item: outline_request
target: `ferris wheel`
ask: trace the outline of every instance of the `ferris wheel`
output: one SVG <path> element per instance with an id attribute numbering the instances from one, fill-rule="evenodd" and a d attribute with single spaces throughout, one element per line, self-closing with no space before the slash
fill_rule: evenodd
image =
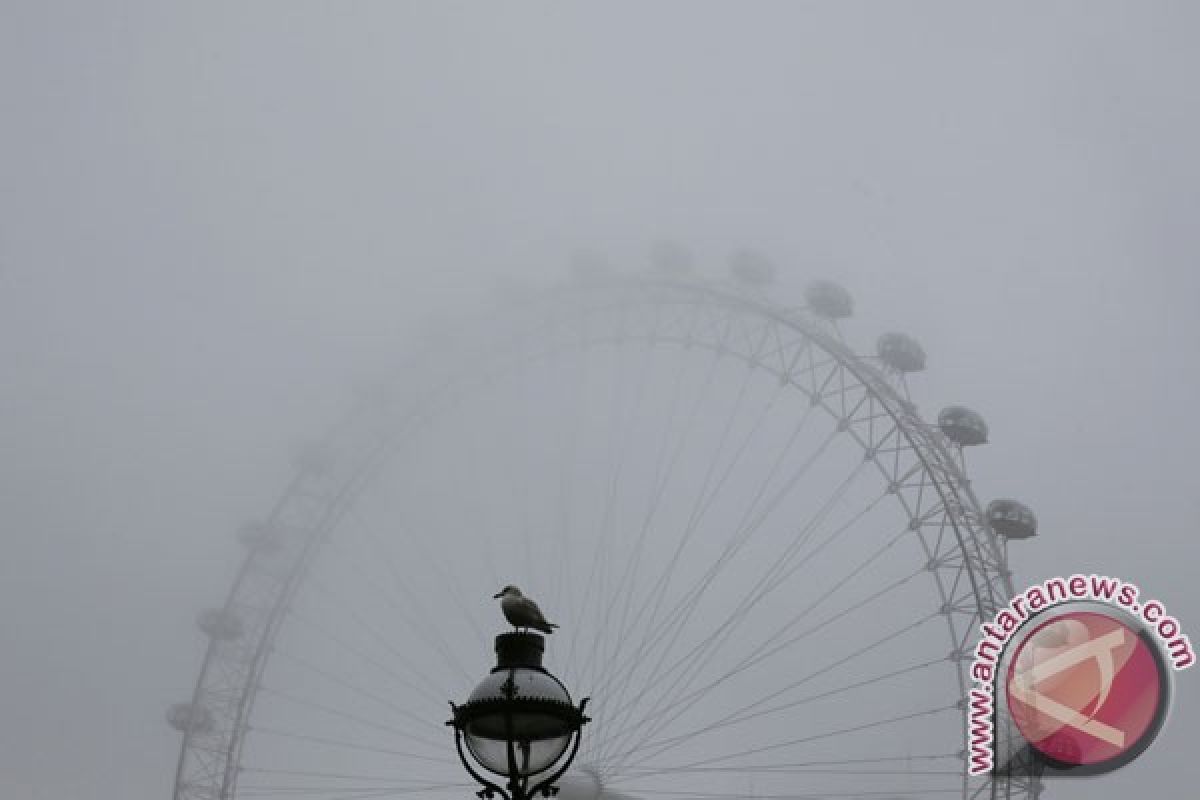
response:
<path id="1" fill-rule="evenodd" d="M 963 748 L 969 661 L 978 625 L 1005 604 L 1012 593 L 1006 543 L 1035 534 L 1034 516 L 1015 500 L 980 506 L 965 473 L 964 448 L 987 442 L 987 426 L 976 412 L 952 405 L 927 424 L 909 397 L 908 377 L 926 366 L 924 350 L 908 335 L 884 334 L 870 356 L 858 355 L 838 328 L 852 314 L 852 296 L 830 281 L 810 284 L 795 307 L 772 299 L 772 268 L 754 252 L 737 254 L 728 280 L 700 280 L 682 249 L 661 247 L 646 275 L 622 276 L 585 262 L 566 286 L 509 293 L 499 307 L 430 336 L 319 442 L 298 457 L 294 476 L 269 513 L 239 532 L 246 556 L 223 604 L 198 616 L 208 645 L 191 700 L 171 708 L 167 719 L 182 735 L 174 800 L 460 798 L 473 791 L 444 726 L 448 700 L 465 694 L 488 664 L 490 636 L 505 629 L 491 596 L 505 584 L 520 584 L 562 628 L 547 638 L 547 662 L 591 702 L 588 731 L 562 795 L 583 798 L 1034 798 L 1041 787 L 1032 765 L 998 777 L 969 777 Z"/>

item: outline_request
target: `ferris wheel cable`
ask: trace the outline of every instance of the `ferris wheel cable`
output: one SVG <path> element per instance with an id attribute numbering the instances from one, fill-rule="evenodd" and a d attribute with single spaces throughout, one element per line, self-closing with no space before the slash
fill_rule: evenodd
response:
<path id="1" fill-rule="evenodd" d="M 678 639 L 679 633 L 690 618 L 703 594 L 723 568 L 750 537 L 766 520 L 782 499 L 795 485 L 798 480 L 825 450 L 836 434 L 836 429 L 822 444 L 797 475 L 773 499 L 769 506 L 750 527 L 744 527 L 725 548 L 716 561 L 693 587 L 693 593 L 679 620 L 674 623 L 674 634 L 670 636 L 667 643 L 660 651 L 659 657 L 650 673 L 650 677 L 633 701 L 626 705 L 626 710 L 634 706 L 648 690 L 659 683 L 671 670 L 663 670 L 663 663 L 667 654 Z M 796 540 L 804 540 L 811 536 L 855 478 L 861 471 L 864 462 L 860 461 L 847 477 L 838 487 L 831 498 L 827 500 L 800 530 Z M 672 690 L 677 684 L 678 677 L 669 690 L 660 694 L 658 701 L 646 708 L 641 719 L 650 719 L 665 705 Z M 720 626 L 693 650 L 703 652 L 725 628 Z M 689 663 L 686 657 L 675 662 L 676 665 Z"/>
<path id="2" fill-rule="evenodd" d="M 612 382 L 609 400 L 609 410 L 607 415 L 609 435 L 605 437 L 606 444 L 617 453 L 614 457 L 610 457 L 608 462 L 612 465 L 610 473 L 610 486 L 601 520 L 601 530 L 595 537 L 595 547 L 589 562 L 588 576 L 583 589 L 582 597 L 593 597 L 593 587 L 597 579 L 598 566 L 607 552 L 603 530 L 611 518 L 614 489 L 613 485 L 619 477 L 622 468 L 625 451 L 625 442 L 622 436 L 619 442 L 615 434 L 620 414 L 620 397 L 627 381 L 626 369 L 621 369 L 619 379 Z M 573 668 L 576 662 L 578 640 L 581 626 L 575 626 L 572 632 L 567 659 L 567 664 Z"/>
<path id="3" fill-rule="evenodd" d="M 906 634 L 917 631 L 922 625 L 940 616 L 936 613 L 924 616 L 873 641 L 867 645 L 808 673 L 769 694 L 746 708 L 752 708 L 794 689 L 869 652 L 893 641 Z M 644 759 L 628 762 L 628 757 L 638 753 L 637 749 L 632 747 L 617 755 L 617 762 L 622 768 L 635 767 L 643 763 Z M 707 686 L 701 688 L 684 698 L 682 702 L 687 702 L 698 694 L 708 690 Z"/>
<path id="4" fill-rule="evenodd" d="M 340 605 L 341 613 L 361 627 L 369 635 L 369 640 L 382 648 L 411 674 L 419 678 L 428 685 L 428 689 L 417 686 L 406 679 L 406 675 L 349 642 L 345 638 L 329 629 L 292 605 L 287 610 L 288 617 L 302 623 L 307 627 L 321 634 L 334 643 L 385 673 L 402 685 L 420 693 L 433 704 L 440 705 L 446 701 L 441 696 L 441 688 L 423 670 L 411 664 L 404 652 L 396 648 L 389 638 L 368 623 L 352 608 Z M 310 575 L 305 583 L 327 597 L 336 599 L 337 595 L 325 587 L 322 581 Z"/>
<path id="5" fill-rule="evenodd" d="M 709 394 L 719 360 L 709 358 L 703 381 L 698 391 L 693 392 L 695 399 L 677 436 L 670 457 L 666 459 L 667 447 L 670 441 L 670 420 L 674 417 L 678 399 L 678 392 L 674 392 L 667 430 L 660 446 L 655 472 L 655 490 L 648 502 L 638 538 L 638 544 L 631 555 L 632 571 L 627 565 L 626 574 L 632 589 L 637 570 L 640 565 L 640 552 L 646 540 L 650 525 L 674 474 L 700 410 Z M 632 672 L 627 670 L 624 675 L 612 669 L 609 677 L 604 679 L 604 691 L 615 690 L 614 698 L 622 696 L 628 688 Z M 622 620 L 615 630 L 619 633 L 625 631 L 635 592 L 631 591 L 623 592 L 618 590 L 617 594 L 625 594 L 621 615 Z M 619 657 L 628 637 L 618 635 L 616 648 L 606 657 L 606 663 L 612 663 Z M 596 749 L 596 745 L 589 741 L 588 754 Z M 677 390 L 681 382 L 677 380 L 676 385 Z"/>
<path id="6" fill-rule="evenodd" d="M 648 653 L 647 648 L 656 646 L 661 640 L 662 633 L 670 629 L 683 606 L 693 599 L 688 595 L 697 588 L 694 584 L 692 589 L 681 598 L 664 620 L 660 621 L 657 628 L 654 623 L 662 597 L 661 592 L 657 598 L 655 610 L 647 616 L 646 611 L 647 600 L 639 613 L 639 617 L 646 620 L 643 626 L 645 631 L 638 645 L 622 665 L 616 667 L 612 674 L 619 675 L 645 662 Z M 812 406 L 805 409 L 770 472 L 772 479 L 784 461 L 789 451 L 812 415 Z M 687 541 L 681 540 L 672 557 L 671 562 L 655 582 L 655 589 L 651 591 L 651 595 L 661 585 L 677 562 Z M 702 500 L 702 494 L 697 500 L 698 505 Z"/>
<path id="7" fill-rule="evenodd" d="M 749 367 L 753 367 L 758 366 L 757 362 L 749 361 L 747 363 L 748 368 Z M 806 409 L 806 412 L 811 410 L 811 406 L 809 409 Z M 827 362 L 822 362 L 825 363 Z"/>
<path id="8" fill-rule="evenodd" d="M 574 601 L 574 593 L 566 590 L 570 582 L 568 575 L 572 562 L 571 555 L 571 528 L 574 523 L 571 511 L 574 500 L 574 469 L 579 453 L 579 426 L 566 426 L 556 437 L 562 444 L 557 460 L 558 467 L 554 474 L 556 481 L 554 539 L 558 553 L 557 560 L 558 568 L 552 571 L 554 607 L 565 610 L 567 619 L 577 619 L 577 607 Z M 569 418 L 578 418 L 581 414 L 583 392 L 581 370 L 571 370 L 565 383 L 571 387 L 571 395 L 569 403 L 573 411 Z"/>
<path id="9" fill-rule="evenodd" d="M 257 690 L 297 705 L 354 722 L 363 726 L 400 736 L 414 742 L 426 745 L 436 750 L 444 750 L 444 743 L 436 743 L 410 733 L 404 730 L 377 720 L 370 719 L 347 711 L 322 704 L 264 685 Z"/>
<path id="10" fill-rule="evenodd" d="M 748 711 L 782 695 L 818 677 L 835 668 L 843 665 L 907 633 L 917 630 L 920 626 L 936 617 L 936 615 L 929 615 L 918 619 L 912 623 L 880 638 L 865 647 L 814 671 L 800 677 L 794 681 L 738 709 L 734 713 Z M 681 701 L 685 703 L 708 691 L 721 681 L 727 679 L 727 675 L 722 675 L 708 685 L 694 691 Z"/>
<path id="11" fill-rule="evenodd" d="M 289 776 L 339 781 L 346 780 L 376 781 L 395 787 L 401 787 L 436 782 L 443 779 L 421 777 L 415 778 L 407 776 L 362 774 L 341 772 L 327 772 L 316 770 L 304 770 L 247 766 L 242 768 L 242 773 L 281 776 Z M 293 786 L 288 788 L 310 788 Z"/>
<path id="12" fill-rule="evenodd" d="M 685 768 L 723 762 L 749 755 L 755 755 L 766 752 L 771 752 L 802 745 L 905 722 L 958 709 L 956 703 L 944 706 L 937 706 L 906 714 L 872 721 L 853 726 L 826 731 L 772 744 L 759 746 L 741 751 L 711 757 L 695 762 L 687 763 L 678 766 Z"/>
<path id="13" fill-rule="evenodd" d="M 362 798 L 383 798 L 401 796 L 422 792 L 436 791 L 440 793 L 455 789 L 454 797 L 458 797 L 463 789 L 473 788 L 478 784 L 456 783 L 441 783 L 422 788 L 404 789 L 391 789 L 369 794 L 343 794 L 329 797 L 325 800 L 362 800 Z"/>
<path id="14" fill-rule="evenodd" d="M 960 760 L 960 753 L 936 753 L 934 754 L 911 754 L 842 759 L 808 760 L 797 762 L 786 762 L 767 764 L 756 764 L 729 766 L 703 766 L 689 767 L 685 771 L 691 773 L 724 772 L 737 772 L 745 770 L 753 772 L 767 772 L 775 770 L 800 769 L 811 767 L 863 765 L 921 761 Z M 664 772 L 662 768 L 645 768 L 645 773 L 632 772 L 613 779 L 613 783 L 621 783 L 638 779 L 646 775 L 656 775 Z M 665 772 L 678 772 L 680 768 L 668 768 Z"/>
<path id="15" fill-rule="evenodd" d="M 449 594 L 461 613 L 461 618 L 466 620 L 478 638 L 482 640 L 487 639 L 472 612 L 466 608 L 464 598 L 465 594 L 462 590 L 461 579 L 454 570 L 447 569 L 440 558 L 434 557 L 424 542 L 424 538 L 415 534 L 410 523 L 398 517 L 395 524 L 396 529 L 404 534 L 404 541 L 407 546 L 415 549 L 421 564 L 427 566 L 437 573 L 441 585 L 452 587 Z M 376 526 L 369 523 L 355 506 L 351 511 L 351 516 L 364 529 L 377 530 Z"/>
<path id="16" fill-rule="evenodd" d="M 687 359 L 682 360 L 671 391 L 670 404 L 654 463 L 651 483 L 652 489 L 635 544 L 630 553 L 615 589 L 611 592 L 605 615 L 605 627 L 614 631 L 615 644 L 605 655 L 604 663 L 610 663 L 618 657 L 626 638 L 622 634 L 626 629 L 630 604 L 642 555 L 651 524 L 665 494 L 695 419 L 716 370 L 716 361 L 711 362 L 706 380 L 677 437 L 673 436 L 678 406 L 682 393 L 683 379 L 689 363 Z M 622 606 L 619 621 L 615 628 L 611 624 L 612 615 L 618 601 Z M 670 446 L 674 437 L 675 446 Z"/>
<path id="17" fill-rule="evenodd" d="M 654 606 L 645 620 L 645 630 L 651 630 L 680 557 L 694 533 L 697 520 L 712 481 L 713 476 L 721 460 L 734 425 L 740 415 L 752 377 L 751 373 L 747 372 L 724 423 L 713 454 L 704 473 L 703 481 L 694 501 L 686 523 L 670 559 L 659 575 L 646 597 L 654 597 Z M 719 361 L 719 357 L 713 356 L 712 361 L 714 368 Z"/>
<path id="18" fill-rule="evenodd" d="M 292 796 L 303 797 L 307 795 L 323 800 L 370 800 L 411 795 L 420 792 L 432 797 L 434 791 L 438 797 L 460 797 L 465 789 L 472 788 L 467 784 L 450 785 L 443 783 L 429 786 L 399 789 L 390 787 L 366 789 L 355 789 L 347 793 L 331 794 L 328 789 L 320 791 L 311 791 L 304 794 L 294 793 L 281 793 L 277 791 L 253 792 L 244 793 L 239 791 L 238 797 L 288 797 Z M 454 794 L 450 795 L 444 793 L 454 789 Z"/>
<path id="19" fill-rule="evenodd" d="M 796 794 L 754 794 L 755 800 L 821 800 L 825 798 L 863 798 L 884 796 L 894 799 L 896 790 L 884 790 L 872 791 L 854 790 L 850 791 L 819 792 Z M 735 796 L 728 793 L 700 792 L 681 790 L 638 790 L 641 795 L 705 798 L 727 798 L 733 800 Z M 923 788 L 919 789 L 904 790 L 908 792 L 918 792 L 922 795 L 936 793 L 941 794 L 959 791 L 955 789 Z"/>
<path id="20" fill-rule="evenodd" d="M 720 362 L 716 359 L 710 359 L 702 385 L 695 394 L 696 400 L 692 405 L 685 424 L 682 428 L 668 466 L 652 502 L 652 510 L 647 512 L 639 537 L 639 546 L 644 542 L 656 510 L 667 488 L 688 440 L 688 433 L 692 430 L 701 408 L 708 396 Z M 614 681 L 628 680 L 629 674 L 617 669 L 608 670 L 608 676 L 601 680 L 596 690 L 598 694 L 606 693 Z M 622 616 L 623 621 L 618 630 L 624 631 L 635 592 L 631 591 L 626 594 Z M 612 656 L 610 663 L 615 663 L 628 637 L 622 637 L 618 642 L 617 652 Z M 638 661 L 631 659 L 626 662 L 630 667 L 635 666 Z"/>
<path id="21" fill-rule="evenodd" d="M 700 521 L 714 502 L 716 497 L 734 471 L 750 444 L 758 434 L 779 397 L 779 392 L 775 392 L 771 397 L 756 419 L 754 424 L 733 456 L 717 484 L 709 493 L 707 500 L 693 520 L 689 521 L 689 529 L 684 536 L 689 539 L 699 527 Z M 696 596 L 696 603 L 703 595 L 703 589 Z M 678 626 L 675 631 L 679 630 Z"/>
<path id="22" fill-rule="evenodd" d="M 883 673 L 858 681 L 747 714 L 753 704 L 745 706 L 716 721 L 701 728 L 696 729 L 664 739 L 648 742 L 643 748 L 648 751 L 647 759 L 656 757 L 676 746 L 699 736 L 754 719 L 785 711 L 879 683 L 944 664 L 945 658 L 938 658 Z"/>
<path id="23" fill-rule="evenodd" d="M 451 786 L 464 787 L 470 785 L 465 783 L 447 784 L 444 778 L 426 780 L 424 784 L 417 782 L 400 783 L 360 784 L 346 785 L 335 781 L 323 783 L 312 783 L 304 784 L 292 782 L 286 783 L 239 783 L 238 797 L 251 796 L 297 796 L 352 792 L 356 793 L 391 792 L 401 789 L 423 790 L 432 787 L 443 788 Z M 289 776 L 285 771 L 283 775 L 273 776 L 277 779 L 285 779 Z M 305 778 L 305 775 L 295 775 L 296 778 Z M 348 781 L 352 776 L 344 776 Z M 322 777 L 315 780 L 327 780 Z M 369 779 L 370 775 L 362 778 Z"/>
<path id="24" fill-rule="evenodd" d="M 246 766 L 240 772 L 273 777 L 277 779 L 300 778 L 316 781 L 327 781 L 332 783 L 264 783 L 245 784 L 238 788 L 249 788 L 261 791 L 270 790 L 281 792 L 289 791 L 297 793 L 360 791 L 404 788 L 446 782 L 445 777 L 431 777 L 387 776 L 367 774 L 354 774 L 346 772 L 331 772 Z M 349 786 L 339 783 L 347 780 L 362 781 L 361 785 Z M 455 781 L 452 785 L 467 785 L 467 783 Z"/>
<path id="25" fill-rule="evenodd" d="M 258 784 L 248 789 L 239 789 L 238 797 L 268 798 L 311 797 L 317 800 L 330 800 L 334 797 L 353 799 L 381 798 L 395 796 L 399 793 L 427 792 L 432 790 L 451 788 L 442 783 L 427 786 L 409 787 L 343 787 L 333 788 L 328 786 L 322 787 L 278 787 L 267 785 L 260 789 Z M 468 784 L 459 784 L 458 789 L 467 788 Z"/>
<path id="26" fill-rule="evenodd" d="M 804 533 L 789 546 L 782 555 L 776 558 L 767 573 L 747 594 L 709 636 L 696 645 L 673 665 L 661 674 L 665 676 L 678 668 L 690 665 L 703 667 L 702 656 L 711 649 L 717 636 L 723 636 L 721 643 L 726 640 L 734 625 L 745 617 L 754 606 L 832 540 L 851 527 L 871 510 L 874 504 L 869 505 L 841 526 L 802 562 L 794 567 L 777 580 L 769 581 L 775 570 L 784 568 L 803 543 L 808 540 L 816 529 L 815 525 L 823 522 L 858 473 L 861 465 L 846 478 Z M 679 677 L 663 694 L 664 698 L 674 694 Z M 693 674 L 683 685 L 683 690 L 689 685 L 699 671 L 694 669 Z"/>
<path id="27" fill-rule="evenodd" d="M 391 710 L 412 721 L 436 731 L 441 731 L 443 727 L 432 722 L 428 719 L 399 706 L 389 699 L 356 684 L 285 650 L 276 649 L 274 653 L 312 673 L 318 675 L 335 684 L 371 701 Z"/>
<path id="28" fill-rule="evenodd" d="M 788 563 L 796 558 L 804 542 L 799 542 L 797 547 L 789 548 L 777 562 L 780 574 L 771 577 L 754 602 L 758 602 L 764 596 L 774 590 L 811 561 L 825 549 L 828 545 L 854 527 L 877 507 L 886 494 L 876 497 L 866 504 L 863 508 L 835 530 L 815 548 L 807 553 L 795 563 Z M 903 531 L 891 539 L 885 542 L 881 548 L 858 565 L 843 580 L 848 581 L 872 564 L 876 558 L 903 538 L 907 531 Z M 828 593 L 821 594 L 816 603 L 824 602 L 842 584 L 838 584 Z"/>
<path id="29" fill-rule="evenodd" d="M 713 767 L 708 769 L 701 769 L 670 771 L 655 773 L 654 777 L 665 775 L 729 774 L 746 775 L 816 775 L 866 777 L 885 776 L 890 777 L 905 776 L 950 777 L 957 779 L 961 777 L 961 770 L 905 769 L 875 770 L 864 770 L 860 768 L 836 768 L 828 767 L 800 768 L 763 768 L 752 770 L 747 770 L 737 767 L 727 768 Z M 630 791 L 641 791 L 630 786 L 632 779 L 619 784 Z"/>
<path id="30" fill-rule="evenodd" d="M 435 783 L 431 782 L 424 785 L 375 786 L 365 787 L 300 787 L 261 785 L 255 785 L 239 790 L 239 797 L 280 797 L 314 795 L 324 795 L 330 800 L 351 800 L 355 798 L 376 798 L 430 791 L 467 788 L 476 785 L 463 782 L 452 783 L 441 781 Z"/>
<path id="31" fill-rule="evenodd" d="M 891 591 L 904 585 L 923 570 L 902 579 L 838 614 L 799 635 L 789 642 L 789 646 L 839 620 L 881 598 Z M 697 735 L 704 732 L 761 715 L 757 714 L 746 716 L 742 715 L 785 692 L 777 691 L 746 705 L 728 712 L 727 716 L 692 732 Z M 650 735 L 656 734 L 688 710 L 687 704 L 681 702 L 677 711 L 661 723 L 656 725 Z M 638 748 L 640 752 L 659 744 L 685 740 L 689 734 L 683 734 L 657 742 L 647 739 L 641 742 Z M 706 693 L 731 675 L 731 670 L 705 686 L 702 691 Z M 920 666 L 944 662 L 944 658 L 939 658 Z M 885 677 L 910 671 L 911 668 L 895 673 L 888 673 Z M 838 693 L 834 691 L 826 694 L 818 695 L 815 699 Z M 875 682 L 879 679 L 862 682 L 864 686 Z M 614 732 L 611 736 L 618 737 L 621 732 Z M 791 707 L 786 705 L 781 708 Z"/>
<path id="32" fill-rule="evenodd" d="M 688 520 L 666 568 L 660 573 L 648 595 L 655 597 L 654 605 L 646 619 L 646 629 L 652 629 L 658 613 L 662 598 L 679 558 L 686 546 L 694 530 L 694 522 L 701 507 L 715 471 L 719 463 L 730 434 L 739 415 L 753 374 L 748 371 L 722 428 L 715 451 L 705 471 L 700 490 L 696 496 L 688 516 Z"/>
<path id="33" fill-rule="evenodd" d="M 409 588 L 399 568 L 391 551 L 375 531 L 369 529 L 364 531 L 368 540 L 375 545 L 376 552 L 382 559 L 382 564 L 392 579 L 391 585 L 403 592 L 404 602 L 390 604 L 409 622 L 411 628 L 429 642 L 432 637 L 431 643 L 453 669 L 457 670 L 468 684 L 473 680 L 459 657 L 446 641 L 437 625 L 421 625 L 410 618 L 407 612 L 412 611 L 418 620 L 436 619 L 436 615 L 429 614 L 421 600 Z"/>
<path id="34" fill-rule="evenodd" d="M 711 360 L 704 383 L 695 394 L 696 398 L 675 441 L 675 445 L 668 458 L 668 444 L 682 390 L 682 379 L 689 361 L 681 358 L 681 367 L 672 392 L 670 409 L 667 414 L 667 422 L 655 465 L 653 486 L 657 487 L 649 499 L 635 546 L 630 554 L 629 565 L 626 569 L 630 590 L 625 592 L 624 580 L 618 585 L 617 596 L 623 595 L 622 611 L 617 631 L 625 631 L 630 610 L 643 550 L 653 520 L 657 513 L 688 439 L 688 433 L 692 430 L 700 408 L 708 394 L 716 371 L 717 361 Z M 619 655 L 626 637 L 619 637 L 616 650 L 611 657 L 614 661 Z"/>
<path id="35" fill-rule="evenodd" d="M 396 613 L 396 617 L 402 620 L 428 644 L 435 652 L 439 653 L 448 666 L 456 667 L 465 674 L 465 669 L 446 643 L 440 636 L 432 640 L 425 634 L 422 626 L 412 618 L 412 610 L 402 601 L 395 597 L 368 573 L 371 572 L 356 562 L 343 564 L 347 570 L 353 573 L 354 579 L 349 585 L 356 586 L 364 586 L 370 589 Z M 360 616 L 356 618 L 364 630 L 372 634 L 372 641 L 394 655 L 407 667 L 414 669 L 393 643 L 393 637 L 383 633 L 366 622 Z M 343 605 L 338 609 L 348 615 L 353 613 L 352 607 Z M 431 687 L 435 683 L 421 671 L 421 676 Z M 385 567 L 387 566 L 387 552 L 379 551 Z M 326 586 L 326 592 L 330 597 L 337 594 Z M 379 559 L 369 562 L 374 566 L 379 566 Z M 393 581 L 387 581 L 386 585 L 391 585 Z M 417 609 L 418 616 L 423 612 Z"/>
<path id="36" fill-rule="evenodd" d="M 438 757 L 374 746 L 365 745 L 361 743 L 295 732 L 260 725 L 256 725 L 249 729 L 254 735 L 293 740 L 322 745 L 333 748 L 372 753 L 388 756 L 395 756 L 439 763 L 451 764 L 454 760 L 444 757 Z"/>
<path id="37" fill-rule="evenodd" d="M 922 671 L 946 662 L 944 658 L 939 658 L 873 676 L 869 678 L 756 711 L 764 703 L 791 691 L 816 676 L 806 676 L 793 684 L 734 709 L 721 718 L 666 738 L 642 742 L 636 750 L 630 747 L 629 752 L 638 754 L 639 759 L 628 766 L 644 764 L 666 752 L 708 733 L 753 719 L 788 710 L 842 694 L 853 689 L 863 688 L 895 678 Z M 619 757 L 616 764 L 622 770 L 628 759 Z"/>
<path id="38" fill-rule="evenodd" d="M 723 677 L 729 677 L 774 655 L 794 643 L 797 639 L 793 639 L 780 644 L 779 638 L 806 618 L 822 604 L 836 595 L 839 591 L 903 538 L 909 532 L 905 529 L 898 534 L 886 541 L 866 559 L 837 581 L 829 590 L 819 593 L 816 599 L 803 608 L 789 621 L 766 637 Z M 857 520 L 853 519 L 847 525 L 852 524 Z M 705 691 L 712 687 L 706 684 Z M 911 579 L 911 575 L 903 581 Z"/>
<path id="39" fill-rule="evenodd" d="M 633 425 L 629 417 L 636 419 L 645 397 L 646 377 L 652 364 L 650 351 L 644 351 L 643 356 L 644 361 L 634 394 L 634 401 L 628 417 L 621 414 L 621 431 L 617 437 L 619 452 L 617 462 L 610 478 L 596 547 L 602 551 L 598 597 L 603 598 L 610 596 L 608 583 L 610 579 L 612 552 L 615 548 L 602 546 L 606 542 L 611 542 L 614 536 L 613 523 L 621 479 L 625 471 Z M 607 606 L 603 618 L 597 617 L 599 636 L 594 653 L 595 657 L 589 660 L 589 685 L 595 683 L 597 670 L 604 659 L 602 653 L 611 648 L 611 643 L 606 646 L 605 639 L 611 640 L 615 633 L 619 639 L 619 631 L 613 631 L 610 623 L 611 603 Z"/>
<path id="40" fill-rule="evenodd" d="M 701 578 L 695 583 L 689 591 L 694 592 L 702 592 L 724 565 L 728 563 L 749 538 L 766 520 L 782 500 L 824 453 L 835 437 L 832 433 L 827 437 L 793 477 L 786 486 L 780 489 L 756 521 L 748 527 L 744 526 L 746 519 L 756 506 L 770 481 L 765 481 L 738 526 L 738 533 L 724 548 L 717 560 Z M 675 630 L 680 629 L 674 624 L 674 612 L 667 619 L 672 620 L 671 625 Z M 683 610 L 683 600 L 674 610 Z M 687 606 L 692 607 L 691 602 L 687 600 Z"/>

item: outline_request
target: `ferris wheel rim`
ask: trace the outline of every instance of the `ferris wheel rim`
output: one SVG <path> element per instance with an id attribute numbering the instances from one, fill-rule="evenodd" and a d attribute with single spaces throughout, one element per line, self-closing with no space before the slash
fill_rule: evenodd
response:
<path id="1" fill-rule="evenodd" d="M 693 303 L 754 316 L 792 331 L 833 359 L 833 369 L 844 369 L 860 381 L 864 392 L 880 403 L 920 463 L 923 476 L 930 476 L 935 468 L 950 476 L 949 485 L 934 478 L 930 483 L 938 492 L 963 557 L 961 569 L 970 579 L 976 607 L 972 613 L 962 615 L 969 620 L 983 619 L 1013 592 L 1009 575 L 995 568 L 1000 556 L 983 520 L 982 510 L 963 471 L 936 432 L 915 414 L 915 410 L 877 367 L 869 363 L 807 315 L 772 304 L 765 296 L 722 286 L 681 281 L 637 279 L 599 287 L 582 287 L 583 291 L 612 290 L 649 297 L 656 292 L 675 293 L 684 304 Z M 223 800 L 235 795 L 241 748 L 248 730 L 258 684 L 289 602 L 303 580 L 306 566 L 361 490 L 377 473 L 380 465 L 373 459 L 364 459 L 362 468 L 343 482 L 337 491 L 323 498 L 324 510 L 319 522 L 309 528 L 308 537 L 278 581 L 275 600 L 255 645 L 243 654 L 250 661 L 224 756 L 224 767 L 219 790 L 209 796 Z M 175 798 L 198 796 L 184 780 L 185 762 L 195 752 L 195 731 L 185 729 L 176 772 Z M 205 685 L 223 644 L 212 638 L 207 647 L 191 700 L 196 705 L 203 703 Z M 252 549 L 246 556 L 226 598 L 224 609 L 235 611 L 241 590 L 254 579 L 252 567 L 257 553 Z M 274 521 L 292 498 L 306 491 L 305 467 L 297 472 L 277 502 L 267 521 Z M 943 607 L 953 604 L 953 599 L 931 568 Z M 823 398 L 808 394 L 811 401 L 838 420 L 837 411 Z M 960 681 L 960 693 L 965 695 L 967 667 L 961 658 L 955 669 Z M 577 293 L 581 287 L 568 287 L 540 301 L 543 306 L 558 302 L 562 292 Z M 960 648 L 959 634 L 970 635 L 970 623 L 959 632 L 950 621 L 950 639 Z M 770 370 L 752 355 L 729 353 L 742 358 L 753 368 Z M 887 472 L 876 454 L 867 456 L 882 474 Z M 967 537 L 976 550 L 975 561 L 967 552 Z M 850 431 L 854 440 L 865 451 L 871 448 Z M 408 418 L 422 422 L 421 412 L 412 412 Z M 794 383 L 793 387 L 804 393 L 804 387 Z"/>

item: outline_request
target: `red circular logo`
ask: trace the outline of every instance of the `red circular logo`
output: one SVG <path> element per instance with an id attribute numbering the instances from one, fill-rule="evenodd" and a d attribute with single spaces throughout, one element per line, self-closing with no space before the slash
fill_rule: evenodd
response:
<path id="1" fill-rule="evenodd" d="M 1011 717 L 1026 740 L 1054 764 L 1066 768 L 1091 768 L 1102 771 L 1131 761 L 1148 746 L 1161 726 L 1169 696 L 1161 655 L 1136 630 L 1118 618 L 1098 611 L 1065 612 L 1040 625 L 1022 642 L 1011 663 L 1005 685 Z"/>

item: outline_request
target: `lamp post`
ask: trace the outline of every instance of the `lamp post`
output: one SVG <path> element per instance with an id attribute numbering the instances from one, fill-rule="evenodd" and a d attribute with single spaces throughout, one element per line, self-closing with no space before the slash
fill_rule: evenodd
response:
<path id="1" fill-rule="evenodd" d="M 453 716 L 446 724 L 454 728 L 457 751 L 465 769 L 483 788 L 477 794 L 481 800 L 490 800 L 498 795 L 505 800 L 530 800 L 538 795 L 549 798 L 559 791 L 555 784 L 568 769 L 580 747 L 582 726 L 590 720 L 584 714 L 587 697 L 576 707 L 563 683 L 541 666 L 545 640 L 540 635 L 526 632 L 511 632 L 498 635 L 495 640 L 497 664 L 462 705 L 451 704 Z M 487 772 L 506 779 L 504 787 L 482 774 Z"/>

